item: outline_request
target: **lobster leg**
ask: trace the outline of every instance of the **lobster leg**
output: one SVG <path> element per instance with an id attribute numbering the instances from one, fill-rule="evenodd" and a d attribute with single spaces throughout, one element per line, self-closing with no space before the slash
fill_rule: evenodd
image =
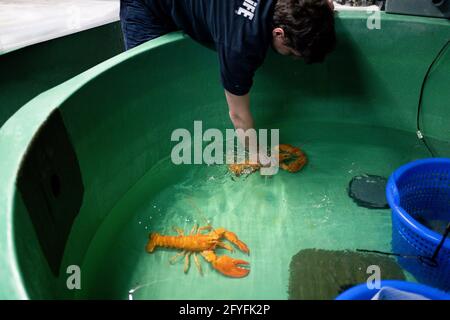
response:
<path id="1" fill-rule="evenodd" d="M 227 230 L 223 228 L 219 228 L 214 231 L 214 232 L 220 236 L 218 237 L 223 237 L 235 245 L 243 252 L 249 254 L 249 250 L 247 246 L 244 242 L 240 241 L 236 234 Z"/>
<path id="2" fill-rule="evenodd" d="M 184 274 L 185 272 L 186 274 L 189 269 L 190 261 L 190 256 L 192 252 L 187 252 L 185 256 L 184 272 Z"/>
<path id="3" fill-rule="evenodd" d="M 197 253 L 194 253 L 194 262 L 201 276 L 202 274 L 203 276 L 202 268 L 199 260 L 198 257 Z"/>
<path id="4" fill-rule="evenodd" d="M 178 235 L 183 236 L 184 236 L 184 232 L 181 228 L 177 227 L 176 228 L 174 225 L 173 230 L 177 232 Z"/>
<path id="5" fill-rule="evenodd" d="M 194 224 L 193 228 L 191 229 L 190 234 L 191 235 L 195 234 L 198 226 L 196 225 L 198 224 Z"/>
<path id="6" fill-rule="evenodd" d="M 202 232 L 200 231 L 206 230 L 210 231 L 212 228 L 212 226 L 208 225 L 207 226 L 199 227 L 197 231 L 197 234 L 199 234 Z"/>
<path id="7" fill-rule="evenodd" d="M 185 255 L 186 253 L 185 249 L 184 251 L 181 252 L 172 257 L 169 261 L 171 265 L 172 264 L 175 263 L 177 259 L 181 256 Z"/>

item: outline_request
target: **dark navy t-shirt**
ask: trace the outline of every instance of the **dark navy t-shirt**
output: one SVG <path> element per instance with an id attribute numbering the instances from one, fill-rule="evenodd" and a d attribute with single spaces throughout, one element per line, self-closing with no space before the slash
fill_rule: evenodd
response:
<path id="1" fill-rule="evenodd" d="M 173 24 L 177 28 L 182 30 L 194 39 L 200 42 L 214 44 L 219 58 L 222 84 L 225 89 L 235 95 L 243 95 L 248 93 L 252 85 L 255 71 L 263 62 L 272 39 L 271 20 L 272 22 L 274 0 L 147 0 L 146 3 L 151 13 L 169 24 Z"/>

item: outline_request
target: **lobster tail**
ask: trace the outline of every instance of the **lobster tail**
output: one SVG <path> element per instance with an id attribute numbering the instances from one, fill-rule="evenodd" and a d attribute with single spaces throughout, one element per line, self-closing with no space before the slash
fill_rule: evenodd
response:
<path id="1" fill-rule="evenodd" d="M 159 238 L 159 234 L 157 233 L 151 233 L 149 236 L 149 240 L 146 246 L 146 250 L 148 253 L 152 253 L 157 245 L 158 245 L 157 240 Z"/>

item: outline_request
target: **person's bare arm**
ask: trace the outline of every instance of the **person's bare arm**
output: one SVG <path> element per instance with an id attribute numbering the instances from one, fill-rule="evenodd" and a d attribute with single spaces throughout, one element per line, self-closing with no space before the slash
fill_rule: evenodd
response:
<path id="1" fill-rule="evenodd" d="M 254 123 L 253 122 L 253 118 L 250 109 L 250 98 L 248 94 L 242 96 L 238 96 L 231 93 L 225 90 L 225 94 L 229 109 L 230 118 L 236 130 L 237 129 L 242 129 L 245 131 L 249 129 L 253 128 Z"/>
<path id="2" fill-rule="evenodd" d="M 242 129 L 245 131 L 249 129 L 253 129 L 254 125 L 253 118 L 250 109 L 250 98 L 248 94 L 242 96 L 238 96 L 231 93 L 225 90 L 226 99 L 228 104 L 230 118 L 236 130 L 237 129 Z M 238 133 L 238 138 L 241 144 L 249 151 L 254 150 L 258 154 L 257 159 L 260 164 L 267 165 L 270 161 L 269 157 L 266 156 L 264 152 L 260 153 L 259 154 L 257 145 L 246 145 L 245 141 L 245 137 Z M 248 141 L 251 143 L 258 143 L 255 141 Z"/>
<path id="3" fill-rule="evenodd" d="M 225 89 L 225 94 L 229 109 L 229 115 L 232 122 L 237 132 L 238 141 L 244 149 L 250 152 L 250 153 L 255 152 L 255 157 L 257 153 L 257 146 L 255 141 L 246 141 L 245 135 L 245 131 L 252 129 L 254 124 L 252 115 L 250 109 L 250 98 L 248 94 L 241 96 L 235 95 L 226 90 Z M 243 131 L 237 130 L 242 129 Z M 256 158 L 253 158 L 254 161 Z"/>

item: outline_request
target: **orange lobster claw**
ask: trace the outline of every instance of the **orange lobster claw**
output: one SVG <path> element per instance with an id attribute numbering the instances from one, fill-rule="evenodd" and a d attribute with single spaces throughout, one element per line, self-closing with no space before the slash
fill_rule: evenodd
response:
<path id="1" fill-rule="evenodd" d="M 234 259 L 228 256 L 219 256 L 216 260 L 212 262 L 213 268 L 225 275 L 229 277 L 238 278 L 244 277 L 249 274 L 250 270 L 245 268 L 240 267 L 240 265 L 250 265 L 247 261 L 239 259 Z"/>
<path id="2" fill-rule="evenodd" d="M 221 237 L 222 236 L 226 239 L 231 242 L 235 245 L 242 251 L 245 253 L 249 254 L 249 249 L 245 243 L 240 240 L 239 239 L 236 234 L 223 228 L 217 228 L 214 232 Z"/>
<path id="3" fill-rule="evenodd" d="M 288 144 L 280 144 L 276 148 L 279 152 L 279 165 L 282 169 L 293 173 L 298 171 L 302 169 L 307 162 L 307 158 L 301 149 Z M 289 163 L 286 161 L 291 160 Z"/>

